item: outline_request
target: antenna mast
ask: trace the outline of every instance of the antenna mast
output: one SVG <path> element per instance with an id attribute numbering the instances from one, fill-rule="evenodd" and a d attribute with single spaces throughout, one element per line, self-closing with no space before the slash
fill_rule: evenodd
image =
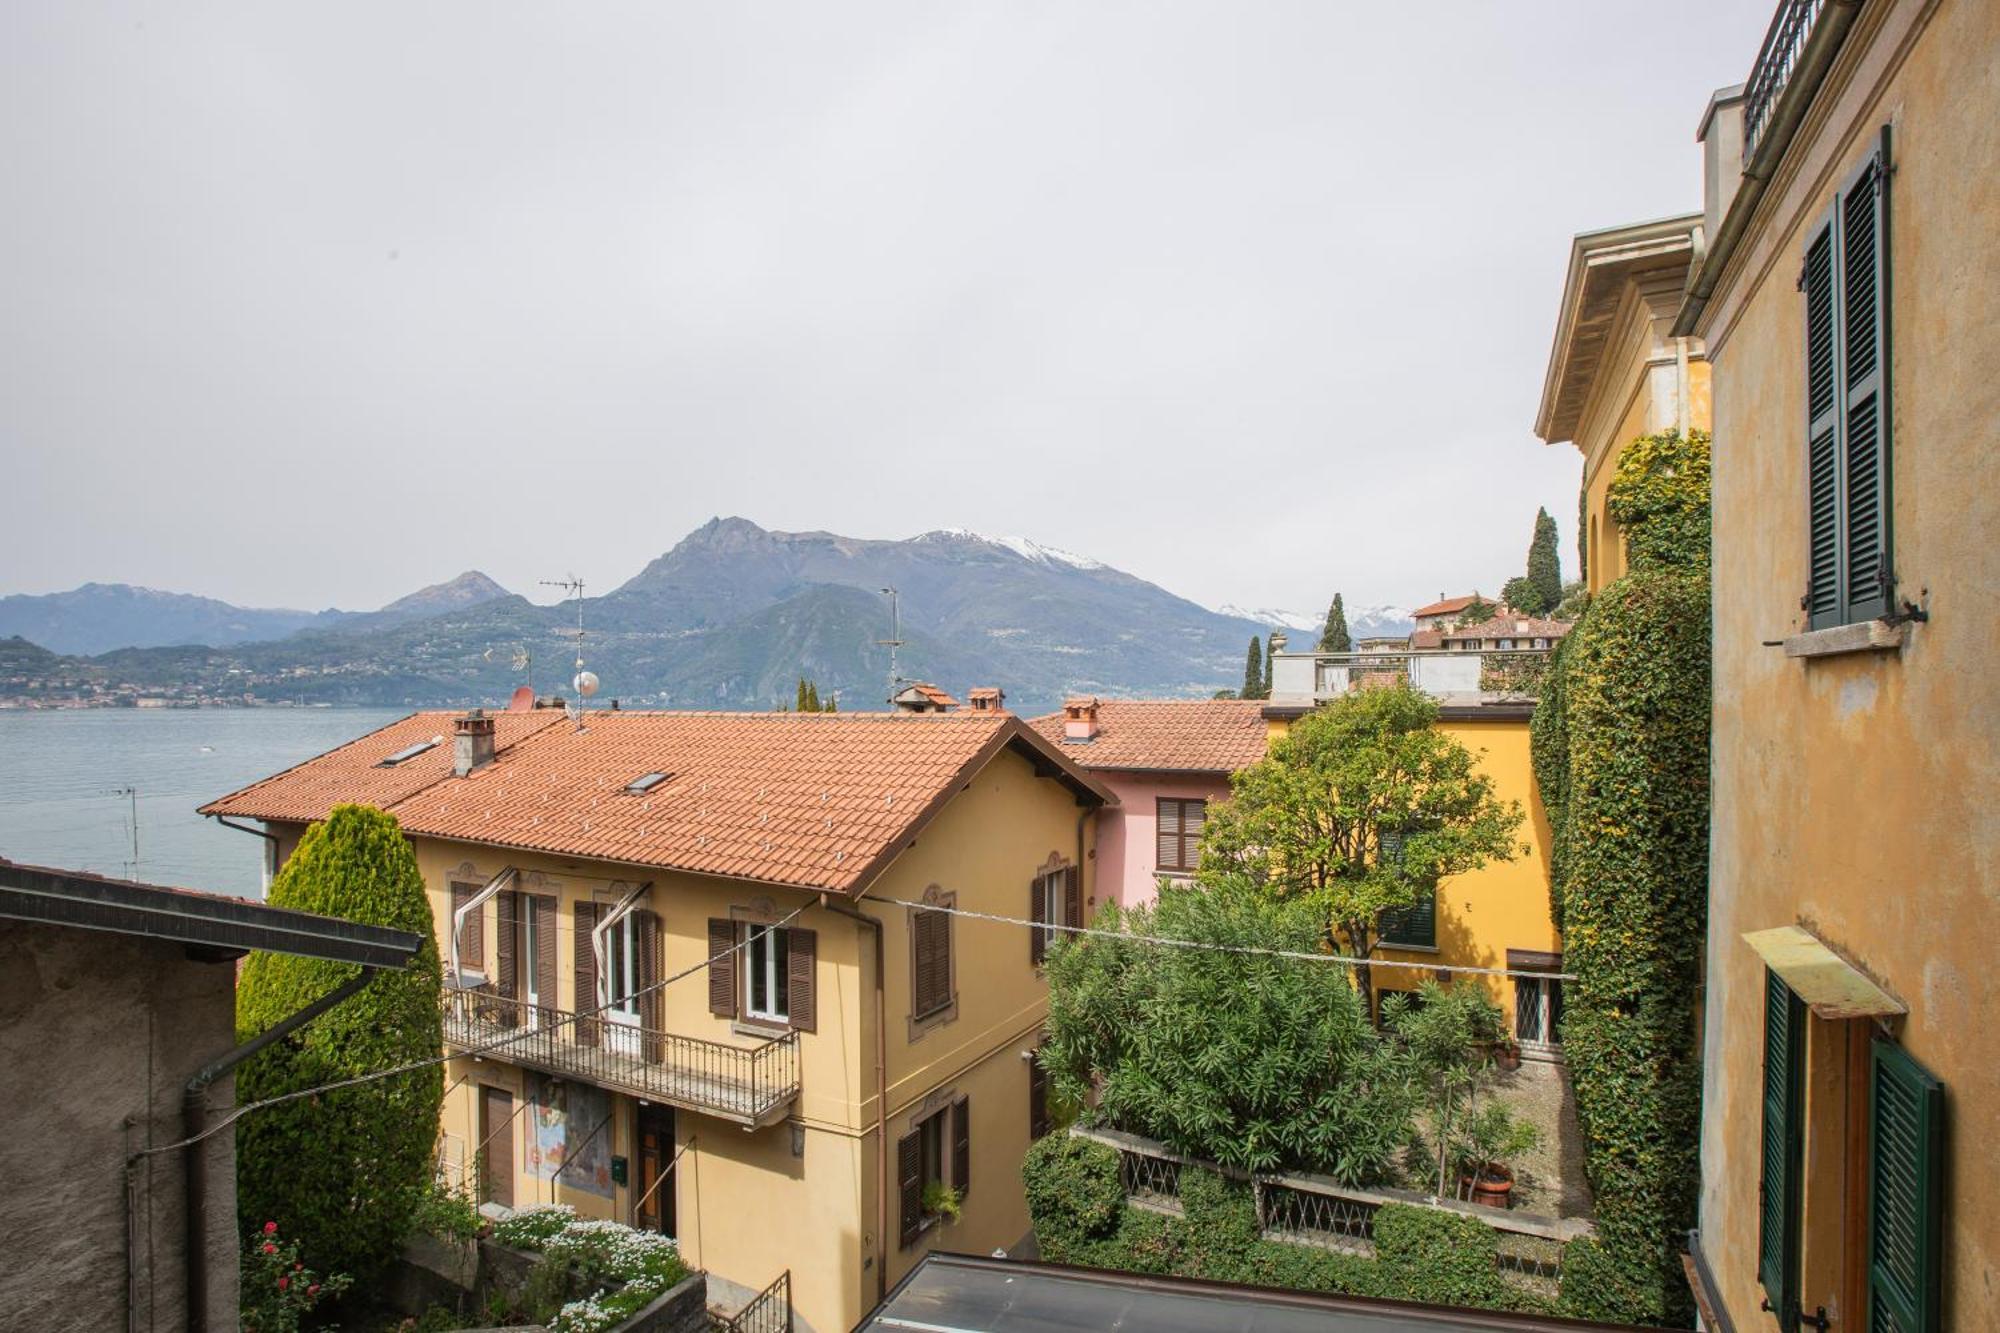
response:
<path id="1" fill-rule="evenodd" d="M 578 732 L 584 730 L 584 715 L 588 698 L 598 689 L 598 677 L 584 668 L 583 644 L 585 635 L 584 624 L 583 580 L 572 574 L 563 580 L 540 580 L 541 585 L 561 588 L 573 595 L 576 601 L 577 623 L 575 633 L 575 674 L 572 682 L 577 694 L 575 719 Z"/>
<path id="2" fill-rule="evenodd" d="M 899 594 L 897 588 L 884 586 L 880 591 L 889 597 L 891 605 L 892 626 L 890 639 L 876 641 L 878 646 L 886 646 L 890 649 L 889 684 L 891 699 L 895 695 L 902 681 L 897 664 L 897 651 L 904 643 L 900 636 L 899 607 Z"/>
<path id="3" fill-rule="evenodd" d="M 131 852 L 129 878 L 138 879 L 140 864 L 139 841 L 139 827 L 136 801 L 138 795 L 136 786 L 128 785 L 113 789 L 111 795 L 126 797 L 129 803 L 130 835 Z"/>

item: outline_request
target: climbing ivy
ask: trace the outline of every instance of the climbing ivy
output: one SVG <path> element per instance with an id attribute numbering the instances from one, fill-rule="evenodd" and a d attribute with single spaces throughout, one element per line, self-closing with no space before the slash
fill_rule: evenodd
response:
<path id="1" fill-rule="evenodd" d="M 1624 534 L 1629 567 L 1635 571 L 1648 568 L 1705 569 L 1710 561 L 1711 533 L 1710 435 L 1697 430 L 1684 437 L 1676 430 L 1636 438 L 1622 452 L 1607 493 L 1606 510 Z"/>

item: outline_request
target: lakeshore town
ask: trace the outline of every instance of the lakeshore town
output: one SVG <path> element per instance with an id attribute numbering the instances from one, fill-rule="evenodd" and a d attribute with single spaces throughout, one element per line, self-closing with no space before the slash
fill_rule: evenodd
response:
<path id="1" fill-rule="evenodd" d="M 1978 1043 L 2000 1000 L 1989 957 L 2000 930 L 1996 501 L 2000 501 L 2000 7 L 1989 0 L 1781 0 L 1740 84 L 1711 89 L 1649 75 L 1684 104 L 1702 189 L 1681 214 L 1547 236 L 1567 261 L 1534 326 L 1549 344 L 1532 431 L 1582 467 L 1576 514 L 1453 512 L 1527 537 L 1519 568 L 1473 570 L 1390 629 L 1355 631 L 1343 588 L 1316 625 L 1261 625 L 1235 677 L 1195 692 L 1026 684 L 975 655 L 960 678 L 914 679 L 892 655 L 878 686 L 830 689 L 803 667 L 782 701 L 681 707 L 667 686 L 632 686 L 645 652 L 553 636 L 537 687 L 487 650 L 429 705 L 198 804 L 263 867 L 260 898 L 0 858 L 0 1102 L 9 1122 L 0 1327 L 39 1330 L 990 1330 L 1061 1329 L 1894 1331 L 1990 1330 L 2000 1275 L 2000 1073 Z M 0 707 L 326 706 L 358 682 L 426 689 L 308 625 L 293 644 L 91 653 L 0 641 Z M 439 659 L 465 641 L 462 606 L 390 624 L 400 653 Z M 1038 548 L 1015 556 L 1068 577 L 1088 563 Z"/>

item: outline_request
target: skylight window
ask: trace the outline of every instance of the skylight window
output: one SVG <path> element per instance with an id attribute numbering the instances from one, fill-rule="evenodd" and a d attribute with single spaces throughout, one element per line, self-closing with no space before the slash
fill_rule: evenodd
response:
<path id="1" fill-rule="evenodd" d="M 395 767 L 428 751 L 440 743 L 439 738 L 433 738 L 409 745 L 389 755 L 378 763 L 379 767 Z"/>
<path id="2" fill-rule="evenodd" d="M 624 790 L 627 794 L 640 795 L 647 793 L 671 778 L 672 774 L 658 771 L 644 774 L 630 782 Z"/>

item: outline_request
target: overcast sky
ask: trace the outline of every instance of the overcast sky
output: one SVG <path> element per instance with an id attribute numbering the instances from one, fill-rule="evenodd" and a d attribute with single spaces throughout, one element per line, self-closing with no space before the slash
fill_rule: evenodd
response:
<path id="1" fill-rule="evenodd" d="M 472 566 L 542 600 L 534 581 L 574 571 L 604 592 L 712 515 L 880 538 L 951 526 L 1030 537 L 1104 560 L 1202 602 L 1319 609 L 1337 587 L 1351 602 L 1414 601 L 1519 573 L 1537 504 L 1556 515 L 1571 576 L 1579 457 L 1531 434 L 1571 234 L 1700 207 L 1696 124 L 1710 90 L 1747 73 L 1773 0 L 1542 3 L 912 3 L 107 5 L 17 0 L 0 8 L 0 594 L 118 580 L 266 605 L 369 607 Z"/>

